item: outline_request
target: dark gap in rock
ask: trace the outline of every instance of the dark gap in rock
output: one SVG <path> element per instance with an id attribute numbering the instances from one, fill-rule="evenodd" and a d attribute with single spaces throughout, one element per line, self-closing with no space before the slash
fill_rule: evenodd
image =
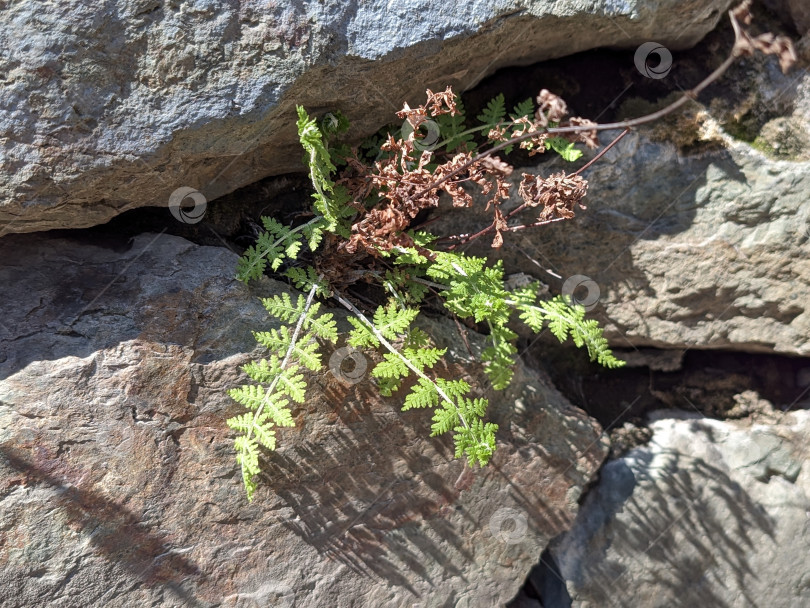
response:
<path id="1" fill-rule="evenodd" d="M 488 101 L 500 93 L 504 94 L 508 113 L 519 101 L 535 97 L 543 87 L 563 97 L 568 105 L 570 115 L 606 122 L 638 116 L 657 108 L 666 99 L 694 86 L 727 56 L 733 41 L 731 28 L 725 19 L 693 49 L 672 52 L 673 67 L 664 79 L 647 78 L 637 70 L 634 63 L 634 49 L 595 49 L 530 65 L 502 68 L 468 91 L 459 91 L 465 104 L 468 127 L 476 123 L 475 117 L 484 109 Z M 269 177 L 208 202 L 204 217 L 196 224 L 185 224 L 173 217 L 167 206 L 145 207 L 124 212 L 107 223 L 93 228 L 51 231 L 62 237 L 83 240 L 105 247 L 124 248 L 131 237 L 146 232 L 162 232 L 183 237 L 197 244 L 229 247 L 240 253 L 254 242 L 261 215 L 269 215 L 289 224 L 305 221 L 310 209 L 311 188 L 302 160 L 301 173 Z M 687 111 L 679 111 L 657 123 L 661 137 L 671 139 L 685 152 L 698 152 L 713 144 L 695 141 L 693 129 L 687 133 L 682 132 L 692 118 Z M 746 83 L 747 59 L 743 58 L 718 82 L 706 89 L 700 99 L 710 99 L 720 94 L 732 106 L 751 92 L 736 83 Z M 524 150 L 516 149 L 507 159 L 518 168 L 554 160 L 555 154 L 530 155 Z M 780 32 L 780 25 L 763 13 L 760 26 Z M 392 113 L 392 126 L 398 128 L 401 124 Z M 609 143 L 603 134 L 601 144 Z M 784 108 L 771 108 L 773 113 Z"/>
<path id="2" fill-rule="evenodd" d="M 550 541 L 549 545 L 543 552 L 538 563 L 530 570 L 524 585 L 513 600 L 506 604 L 506 608 L 572 608 L 572 599 L 568 592 L 565 581 L 555 560 L 550 550 L 561 537 L 556 537 Z"/>
<path id="3" fill-rule="evenodd" d="M 810 407 L 810 359 L 785 355 L 719 350 L 696 350 L 681 351 L 645 348 L 634 351 L 615 351 L 620 359 L 629 359 L 632 365 L 612 371 L 589 361 L 587 353 L 568 345 L 553 344 L 550 340 L 533 345 L 527 353 L 534 365 L 545 369 L 554 385 L 574 404 L 596 419 L 611 436 L 612 447 L 611 458 L 649 439 L 644 418 L 647 413 L 661 409 L 677 409 L 714 418 L 741 418 L 757 413 L 770 406 L 777 410 L 806 409 Z"/>
<path id="4" fill-rule="evenodd" d="M 267 215 L 290 225 L 309 220 L 311 191 L 307 175 L 298 174 L 271 177 L 254 183 L 207 203 L 205 214 L 198 223 L 186 224 L 174 218 L 167 206 L 157 207 L 143 207 L 124 212 L 103 225 L 80 229 L 67 229 L 50 231 L 53 235 L 99 246 L 122 250 L 128 249 L 128 241 L 141 233 L 164 233 L 182 237 L 198 245 L 228 247 L 240 254 L 255 241 L 260 225 L 260 216 Z"/>

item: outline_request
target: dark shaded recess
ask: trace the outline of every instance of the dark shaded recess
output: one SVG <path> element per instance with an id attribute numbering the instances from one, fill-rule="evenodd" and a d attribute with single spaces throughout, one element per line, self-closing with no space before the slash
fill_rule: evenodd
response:
<path id="1" fill-rule="evenodd" d="M 626 118 L 620 111 L 622 104 L 630 98 L 656 104 L 672 93 L 692 88 L 726 58 L 733 42 L 731 27 L 724 18 L 715 32 L 710 33 L 695 49 L 673 53 L 673 67 L 665 79 L 651 79 L 642 75 L 634 68 L 634 49 L 597 49 L 527 66 L 501 69 L 471 90 L 460 91 L 466 110 L 468 126 L 474 126 L 476 117 L 491 99 L 500 93 L 504 94 L 508 113 L 520 101 L 536 96 L 540 89 L 546 88 L 566 99 L 570 115 L 586 117 L 604 123 Z M 201 245 L 228 246 L 239 254 L 255 240 L 260 216 L 267 215 L 294 226 L 310 217 L 311 188 L 304 167 L 302 151 L 301 173 L 266 178 L 209 202 L 204 218 L 196 224 L 184 224 L 172 217 L 167 207 L 145 207 L 124 212 L 105 224 L 86 229 L 51 231 L 61 237 L 78 239 L 113 248 L 125 248 L 129 238 L 145 232 L 160 232 L 180 236 Z M 745 79 L 747 58 L 741 58 L 721 80 L 705 90 L 699 99 L 707 99 L 721 94 L 731 103 L 744 94 L 743 89 L 726 85 Z M 517 167 L 535 165 L 555 158 L 553 154 L 528 155 L 524 150 L 516 149 L 506 158 Z M 392 114 L 392 125 L 398 133 L 401 121 Z M 770 24 L 765 15 L 763 27 Z M 603 134 L 602 145 L 609 143 Z"/>
<path id="2" fill-rule="evenodd" d="M 184 238 L 199 245 L 227 247 L 240 254 L 254 242 L 261 227 L 260 216 L 271 216 L 288 225 L 297 225 L 311 218 L 310 197 L 312 193 L 307 175 L 292 174 L 284 176 L 267 178 L 239 189 L 234 192 L 209 202 L 202 220 L 194 224 L 184 224 L 173 217 L 167 206 L 138 208 L 123 213 L 104 224 L 89 228 L 56 230 L 49 232 L 55 236 L 98 246 L 104 246 L 119 251 L 129 250 L 129 240 L 143 233 L 164 233 Z M 189 201 L 188 210 L 193 209 L 193 202 Z"/>
<path id="3" fill-rule="evenodd" d="M 532 568 L 524 586 L 516 599 L 506 605 L 507 608 L 528 608 L 532 606 L 539 608 L 570 608 L 573 604 L 564 579 L 550 550 L 546 548 L 541 555 L 539 563 Z M 549 544 L 553 545 L 557 538 Z"/>
<path id="4" fill-rule="evenodd" d="M 612 371 L 589 361 L 586 353 L 570 346 L 546 344 L 529 350 L 536 364 L 546 370 L 555 386 L 571 401 L 597 420 L 607 430 L 621 427 L 626 422 L 639 424 L 647 412 L 665 408 L 675 408 L 716 418 L 724 418 L 735 405 L 734 396 L 748 390 L 754 391 L 778 410 L 807 409 L 810 405 L 810 361 L 806 358 L 772 354 L 760 354 L 731 351 L 688 350 L 684 355 L 681 369 L 676 371 L 659 371 L 644 367 L 627 367 Z M 616 351 L 617 356 L 622 359 L 622 352 Z"/>

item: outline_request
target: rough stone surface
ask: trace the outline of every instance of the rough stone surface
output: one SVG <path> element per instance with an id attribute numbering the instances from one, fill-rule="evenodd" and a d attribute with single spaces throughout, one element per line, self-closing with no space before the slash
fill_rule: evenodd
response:
<path id="1" fill-rule="evenodd" d="M 491 608 L 511 599 L 547 542 L 571 525 L 581 493 L 606 455 L 606 443 L 597 425 L 534 374 L 521 366 L 512 391 L 492 396 L 491 418 L 500 425 L 498 450 L 489 468 L 472 470 L 453 457 L 451 441 L 428 438 L 430 421 L 425 411 L 402 413 L 397 399 L 381 400 L 367 379 L 350 386 L 327 372 L 312 379 L 306 404 L 293 410 L 296 426 L 279 434 L 279 449 L 265 460 L 263 480 L 253 503 L 246 502 L 225 418 L 240 411 L 224 392 L 246 380 L 237 367 L 250 357 L 255 345 L 250 330 L 268 326 L 258 297 L 286 288 L 266 278 L 254 291 L 232 279 L 236 256 L 224 248 L 202 247 L 166 234 L 144 234 L 129 244 L 84 241 L 45 235 L 11 235 L 0 240 L 0 283 L 5 287 L 0 312 L 0 599 L 3 607 L 144 606 L 320 607 L 325 606 L 447 606 Z M 426 320 L 438 342 L 452 351 L 447 375 L 481 381 L 480 369 L 470 362 L 454 323 Z M 481 340 L 469 336 L 474 350 Z"/>
<path id="2" fill-rule="evenodd" d="M 572 530 L 550 550 L 565 584 L 564 589 L 551 574 L 537 584 L 545 587 L 544 608 L 613 606 L 643 608 L 706 606 L 721 608 L 746 608 L 753 606 L 788 608 L 810 605 L 810 564 L 806 558 L 810 550 L 810 475 L 808 441 L 810 434 L 810 411 L 802 410 L 785 415 L 777 413 L 775 424 L 726 422 L 714 420 L 664 417 L 652 423 L 653 441 L 602 467 L 599 484 L 589 493 Z"/>
<path id="3" fill-rule="evenodd" d="M 114 1 L 100 3 L 0 2 L 0 150 L 0 233 L 98 225 L 127 209 L 165 204 L 177 187 L 194 187 L 210 200 L 266 176 L 301 170 L 301 152 L 296 140 L 294 104 L 304 104 L 313 114 L 339 109 L 351 118 L 357 138 L 375 132 L 405 100 L 418 102 L 427 87 L 467 89 L 501 66 L 527 64 L 601 46 L 633 47 L 653 39 L 675 50 L 692 46 L 717 24 L 731 0 L 657 0 L 532 2 L 528 0 L 469 0 L 458 4 L 412 0 L 360 2 L 226 2 L 222 0 L 186 0 L 167 5 L 156 0 Z"/>
<path id="4" fill-rule="evenodd" d="M 806 147 L 795 158 L 787 159 L 757 134 L 751 133 L 752 143 L 733 138 L 721 125 L 737 112 L 749 116 L 778 114 L 790 119 L 803 134 L 810 134 L 810 76 L 805 68 L 785 77 L 777 72 L 774 60 L 759 60 L 721 82 L 721 92 L 728 96 L 732 87 L 749 89 L 739 104 L 708 95 L 702 107 L 671 117 L 658 125 L 629 134 L 584 174 L 588 179 L 587 210 L 580 210 L 574 220 L 508 235 L 506 247 L 495 253 L 504 259 L 510 271 L 523 271 L 549 284 L 552 293 L 560 293 L 567 279 L 579 275 L 582 287 L 574 293 L 608 329 L 606 334 L 614 347 L 717 348 L 809 355 L 810 351 L 810 152 Z M 462 220 L 457 213 L 434 225 L 438 234 L 473 233 L 491 222 L 491 214 L 483 214 L 483 203 L 476 207 L 482 213 Z M 559 157 L 538 166 L 516 170 L 511 177 L 515 194 L 524 171 L 545 175 L 569 168 Z M 469 252 L 492 255 L 488 239 L 468 248 Z M 604 145 L 619 133 L 607 131 L 599 137 Z M 507 211 L 521 202 L 517 196 L 503 207 Z"/>

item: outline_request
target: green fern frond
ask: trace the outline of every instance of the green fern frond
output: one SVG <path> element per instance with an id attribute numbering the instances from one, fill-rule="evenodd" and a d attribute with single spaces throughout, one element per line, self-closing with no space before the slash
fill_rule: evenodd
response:
<path id="1" fill-rule="evenodd" d="M 329 289 L 328 284 L 324 280 L 320 278 L 316 270 L 310 266 L 304 267 L 292 267 L 287 269 L 285 275 L 292 280 L 295 287 L 303 291 L 308 291 L 313 285 L 317 286 L 316 294 L 325 297 L 329 297 Z"/>
<path id="2" fill-rule="evenodd" d="M 237 264 L 237 279 L 247 282 L 257 279 L 262 276 L 269 264 L 270 270 L 277 271 L 286 260 L 295 260 L 302 246 L 302 239 L 306 237 L 310 243 L 319 242 L 323 223 L 321 219 L 317 218 L 296 228 L 290 228 L 283 225 L 271 218 L 261 217 L 265 230 L 259 234 L 255 244 L 247 249 Z"/>
<path id="3" fill-rule="evenodd" d="M 415 308 L 407 308 L 403 309 L 388 305 L 384 307 L 382 306 L 378 307 L 374 315 L 373 320 L 374 327 L 388 340 L 396 340 L 398 336 L 406 331 L 414 320 L 419 315 L 419 310 Z"/>
<path id="4" fill-rule="evenodd" d="M 283 322 L 289 323 L 298 320 L 304 313 L 306 309 L 306 300 L 303 295 L 299 295 L 295 304 L 293 303 L 289 293 L 284 293 L 260 300 L 270 315 L 277 318 Z"/>
<path id="5" fill-rule="evenodd" d="M 415 408 L 435 407 L 438 403 L 439 397 L 437 389 L 437 383 L 425 378 L 420 378 L 418 382 L 412 389 L 406 397 L 401 410 L 405 411 Z"/>
<path id="6" fill-rule="evenodd" d="M 431 427 L 431 436 L 437 436 L 448 432 L 454 428 L 458 422 L 458 414 L 457 409 L 451 402 L 449 407 L 442 407 L 435 410 L 433 418 L 433 423 Z"/>
<path id="7" fill-rule="evenodd" d="M 424 348 L 405 348 L 402 352 L 415 366 L 422 370 L 426 368 L 432 368 L 442 357 L 446 353 L 446 348 L 441 349 L 435 348 Z"/>
<path id="8" fill-rule="evenodd" d="M 394 264 L 400 266 L 416 266 L 427 263 L 428 259 L 416 249 L 411 247 L 398 247 L 393 250 L 395 255 Z"/>
<path id="9" fill-rule="evenodd" d="M 535 104 L 532 98 L 527 98 L 514 106 L 512 113 L 510 115 L 510 119 L 515 120 L 525 117 L 528 118 L 532 118 L 535 110 Z"/>
<path id="10" fill-rule="evenodd" d="M 518 352 L 514 342 L 518 335 L 504 326 L 491 327 L 489 341 L 492 344 L 483 350 L 481 357 L 486 364 L 485 371 L 493 387 L 497 390 L 505 389 L 511 381 L 514 372 L 515 356 Z"/>
<path id="11" fill-rule="evenodd" d="M 351 316 L 346 319 L 353 327 L 347 340 L 348 344 L 356 348 L 377 347 L 381 344 L 370 327 L 358 318 Z"/>
<path id="12" fill-rule="evenodd" d="M 330 139 L 336 136 L 342 135 L 348 131 L 350 123 L 347 117 L 340 111 L 326 113 L 321 120 L 321 131 L 326 139 Z"/>
<path id="13" fill-rule="evenodd" d="M 454 401 L 469 393 L 471 389 L 470 385 L 463 380 L 446 380 L 441 378 L 437 378 L 436 381 L 437 386 L 452 400 Z"/>
<path id="14" fill-rule="evenodd" d="M 414 280 L 420 273 L 415 269 L 408 271 L 397 268 L 385 272 L 384 286 L 399 304 L 403 308 L 409 305 L 415 305 L 421 303 L 429 290 L 427 286 Z"/>
<path id="15" fill-rule="evenodd" d="M 373 321 L 368 320 L 353 304 L 339 295 L 337 300 L 355 315 L 348 318 L 354 326 L 351 339 L 355 339 L 355 345 L 383 345 L 387 351 L 371 373 L 379 379 L 378 385 L 381 395 L 388 396 L 400 387 L 401 379 L 413 372 L 419 379 L 405 399 L 404 409 L 434 405 L 432 436 L 445 433 L 457 427 L 465 430 L 457 432 L 463 439 L 462 452 L 467 454 L 471 462 L 486 463 L 494 446 L 494 429 L 498 426 L 489 424 L 484 425 L 482 421 L 488 403 L 486 399 L 470 400 L 463 396 L 471 389 L 465 381 L 432 380 L 423 370 L 445 353 L 444 349 L 424 348 L 419 349 L 406 347 L 398 349 L 388 339 L 421 344 L 425 339 L 419 332 L 409 339 L 407 326 L 403 321 L 405 313 L 413 321 L 415 314 L 392 307 L 378 308 Z M 384 332 L 380 325 L 386 325 Z"/>
<path id="16" fill-rule="evenodd" d="M 253 332 L 254 337 L 259 343 L 272 351 L 284 348 L 284 346 L 289 344 L 290 336 L 290 330 L 287 326 L 283 326 L 280 328 L 262 332 Z"/>
<path id="17" fill-rule="evenodd" d="M 252 361 L 244 365 L 242 369 L 253 380 L 261 383 L 270 381 L 281 371 L 280 362 L 276 355 L 271 355 L 270 359 L 264 359 L 257 361 Z"/>
<path id="18" fill-rule="evenodd" d="M 442 141 L 439 145 L 444 147 L 447 152 L 451 152 L 459 148 L 465 148 L 470 146 L 466 145 L 474 140 L 472 133 L 467 132 L 464 113 L 465 111 L 461 98 L 456 95 L 455 102 L 457 111 L 455 115 L 447 114 L 443 114 L 435 117 L 434 120 L 439 126 Z"/>
<path id="19" fill-rule="evenodd" d="M 240 387 L 231 389 L 227 392 L 234 400 L 251 410 L 257 410 L 265 401 L 266 394 L 263 387 L 259 385 L 244 385 Z"/>
<path id="20" fill-rule="evenodd" d="M 288 396 L 298 403 L 303 403 L 305 399 L 306 383 L 303 374 L 298 374 L 287 373 L 279 375 L 278 390 L 279 392 Z M 289 369 L 298 370 L 298 365 L 291 365 Z"/>
<path id="21" fill-rule="evenodd" d="M 249 500 L 251 500 L 256 488 L 256 485 L 252 478 L 260 473 L 259 462 L 259 447 L 257 441 L 253 438 L 246 435 L 240 435 L 235 439 L 234 444 L 237 461 L 241 466 L 245 488 Z"/>
<path id="22" fill-rule="evenodd" d="M 317 314 L 320 309 L 321 303 L 313 303 L 310 308 L 305 317 L 303 325 L 304 329 L 311 332 L 315 337 L 334 343 L 338 341 L 338 331 L 336 322 L 333 313 L 329 313 Z"/>
<path id="23" fill-rule="evenodd" d="M 508 294 L 503 285 L 503 263 L 499 261 L 493 266 L 486 266 L 486 259 L 457 253 L 445 252 L 437 252 L 435 262 L 427 269 L 427 275 L 447 287 L 442 295 L 445 300 L 445 306 L 456 315 L 463 318 L 471 317 L 477 322 L 489 320 L 498 325 L 504 325 L 508 320 L 510 311 L 506 303 Z"/>
<path id="24" fill-rule="evenodd" d="M 477 464 L 482 467 L 487 464 L 495 450 L 496 444 L 495 433 L 498 429 L 498 425 L 493 423 L 485 423 L 480 419 L 475 419 L 469 427 L 456 427 L 454 436 L 455 448 L 455 457 L 459 458 L 466 454 L 469 466 L 473 467 Z"/>
<path id="25" fill-rule="evenodd" d="M 337 341 L 337 328 L 332 313 L 319 314 L 320 304 L 312 302 L 319 286 L 313 283 L 306 298 L 300 294 L 295 302 L 287 292 L 261 300 L 270 315 L 286 323 L 294 323 L 294 330 L 286 325 L 267 331 L 253 333 L 257 341 L 271 351 L 268 358 L 246 364 L 242 369 L 258 384 L 246 385 L 227 391 L 231 397 L 246 408 L 248 412 L 229 418 L 228 425 L 239 433 L 234 442 L 237 460 L 240 465 L 247 496 L 251 501 L 257 486 L 253 478 L 259 473 L 259 446 L 274 451 L 276 444 L 275 427 L 294 426 L 294 420 L 289 406 L 291 402 L 304 403 L 307 385 L 302 368 L 317 371 L 323 368 L 316 338 L 333 342 Z M 271 223 L 269 230 L 276 229 Z"/>
<path id="26" fill-rule="evenodd" d="M 390 353 L 384 353 L 382 362 L 377 363 L 371 373 L 372 377 L 391 379 L 396 380 L 407 376 L 409 371 L 407 366 L 404 362 L 401 357 L 396 354 Z"/>
<path id="27" fill-rule="evenodd" d="M 315 372 L 319 371 L 322 367 L 321 357 L 318 343 L 314 340 L 312 335 L 307 335 L 302 339 L 297 341 L 292 352 L 294 357 L 305 367 L 309 370 Z"/>
<path id="28" fill-rule="evenodd" d="M 307 164 L 310 170 L 310 179 L 315 190 L 313 196 L 315 209 L 325 220 L 324 229 L 339 234 L 345 238 L 350 238 L 350 228 L 346 221 L 350 217 L 356 212 L 348 205 L 350 198 L 345 188 L 335 185 L 331 178 L 331 174 L 336 171 L 329 152 L 325 144 L 322 131 L 318 128 L 317 121 L 309 117 L 303 106 L 297 106 L 298 120 L 297 125 L 300 142 L 306 153 Z"/>
<path id="29" fill-rule="evenodd" d="M 488 103 L 485 109 L 477 116 L 477 120 L 481 122 L 484 126 L 489 128 L 497 126 L 500 122 L 504 120 L 505 114 L 505 103 L 504 94 L 500 93 Z"/>
<path id="30" fill-rule="evenodd" d="M 307 223 L 302 226 L 301 232 L 311 251 L 316 251 L 320 244 L 323 238 L 323 232 L 326 226 L 326 222 L 321 218 L 317 218 Z"/>
<path id="31" fill-rule="evenodd" d="M 417 308 L 402 308 L 389 305 L 387 306 L 379 306 L 374 314 L 373 326 L 386 340 L 395 340 L 408 329 L 419 313 Z M 376 347 L 380 345 L 380 341 L 368 324 L 355 317 L 348 317 L 349 322 L 355 327 L 349 334 L 349 344 L 355 348 Z"/>
<path id="32" fill-rule="evenodd" d="M 557 296 L 551 300 L 543 301 L 530 305 L 521 303 L 516 306 L 520 311 L 520 318 L 535 332 L 541 331 L 546 323 L 552 334 L 561 342 L 565 341 L 570 335 L 576 347 L 586 346 L 591 361 L 595 361 L 608 368 L 616 368 L 624 366 L 625 362 L 618 359 L 614 356 L 600 326 L 596 320 L 591 319 L 585 320 L 585 308 L 578 305 L 571 307 L 561 296 Z"/>

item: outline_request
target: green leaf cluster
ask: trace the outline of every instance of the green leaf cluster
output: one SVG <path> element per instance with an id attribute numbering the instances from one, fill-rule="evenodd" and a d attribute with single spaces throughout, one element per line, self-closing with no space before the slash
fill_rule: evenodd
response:
<path id="1" fill-rule="evenodd" d="M 247 249 L 237 264 L 237 279 L 246 282 L 260 278 L 269 267 L 273 272 L 277 271 L 285 261 L 293 261 L 297 258 L 305 241 L 313 252 L 320 244 L 325 225 L 321 217 L 295 228 L 291 228 L 281 224 L 273 218 L 261 217 L 265 230 L 260 233 L 255 244 Z"/>
<path id="2" fill-rule="evenodd" d="M 441 293 L 446 309 L 461 318 L 470 318 L 477 323 L 486 322 L 489 332 L 488 347 L 480 354 L 486 365 L 485 370 L 495 390 L 506 388 L 511 380 L 514 361 L 517 350 L 514 343 L 518 335 L 507 327 L 513 308 L 507 302 L 509 295 L 504 286 L 503 267 L 500 261 L 489 267 L 486 259 L 452 252 L 437 252 L 435 262 L 427 269 L 427 275 L 440 284 L 445 285 L 445 290 Z"/>
<path id="3" fill-rule="evenodd" d="M 355 347 L 384 347 L 383 360 L 376 364 L 370 375 L 378 379 L 378 386 L 382 396 L 389 396 L 401 387 L 402 381 L 413 373 L 418 379 L 404 399 L 403 410 L 428 407 L 434 408 L 431 437 L 453 431 L 456 457 L 467 456 L 470 466 L 487 464 L 495 448 L 495 435 L 498 425 L 484 422 L 488 400 L 481 398 L 471 399 L 466 396 L 471 387 L 462 380 L 451 381 L 428 376 L 425 371 L 439 361 L 447 350 L 430 346 L 430 338 L 412 324 L 419 312 L 415 309 L 401 309 L 391 303 L 385 307 L 378 307 L 372 321 L 361 314 L 348 319 L 354 327 L 348 342 Z"/>
<path id="4" fill-rule="evenodd" d="M 313 195 L 315 209 L 323 219 L 322 228 L 348 238 L 350 234 L 350 224 L 346 221 L 356 212 L 349 204 L 349 197 L 346 189 L 335 184 L 330 176 L 336 169 L 326 144 L 324 134 L 319 127 L 315 119 L 310 117 L 302 106 L 297 106 L 298 118 L 297 126 L 300 142 L 306 153 L 305 160 L 310 172 L 310 178 L 315 191 Z M 334 133 L 339 132 L 340 119 Z"/>

